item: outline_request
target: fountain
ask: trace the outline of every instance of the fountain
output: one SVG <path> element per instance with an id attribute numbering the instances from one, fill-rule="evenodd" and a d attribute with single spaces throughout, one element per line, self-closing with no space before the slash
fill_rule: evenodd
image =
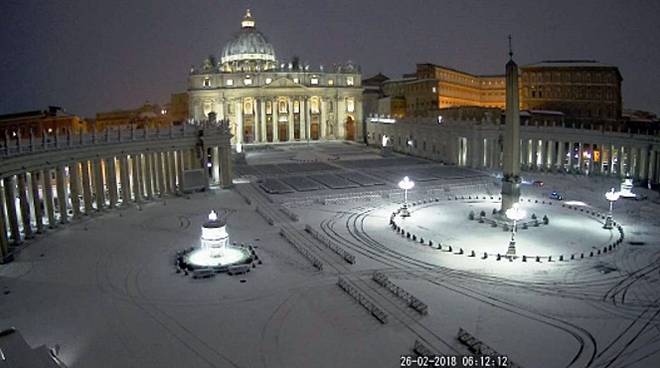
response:
<path id="1" fill-rule="evenodd" d="M 228 266 L 234 264 L 245 263 L 250 257 L 249 249 L 239 246 L 230 245 L 226 222 L 218 217 L 216 211 L 211 211 L 208 217 L 208 221 L 202 225 L 201 243 L 200 247 L 189 252 L 185 257 L 185 263 L 193 268 L 216 267 Z"/>

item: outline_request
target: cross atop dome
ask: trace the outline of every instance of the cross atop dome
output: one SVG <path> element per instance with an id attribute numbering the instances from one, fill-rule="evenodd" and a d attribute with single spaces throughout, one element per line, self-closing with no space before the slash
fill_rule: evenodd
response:
<path id="1" fill-rule="evenodd" d="M 254 28 L 255 26 L 255 21 L 251 14 L 251 13 L 250 9 L 246 9 L 246 13 L 241 23 L 242 28 Z"/>

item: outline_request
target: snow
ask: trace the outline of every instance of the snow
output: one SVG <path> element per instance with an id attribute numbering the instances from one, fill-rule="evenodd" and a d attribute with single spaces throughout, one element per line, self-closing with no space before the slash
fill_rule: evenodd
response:
<path id="1" fill-rule="evenodd" d="M 610 253 L 578 261 L 496 261 L 492 254 L 505 253 L 511 233 L 466 219 L 469 211 L 492 213 L 498 191 L 489 173 L 400 160 L 387 165 L 382 185 L 339 189 L 326 188 L 307 193 L 267 194 L 254 181 L 259 178 L 298 176 L 312 177 L 320 172 L 304 171 L 274 174 L 254 173 L 235 188 L 166 199 L 142 205 L 141 212 L 134 207 L 103 212 L 61 227 L 26 244 L 13 263 L 0 266 L 0 308 L 0 326 L 15 326 L 31 345 L 60 346 L 60 358 L 71 367 L 398 367 L 400 355 L 409 354 L 416 339 L 422 339 L 434 353 L 469 354 L 455 337 L 461 327 L 523 367 L 598 367 L 649 367 L 660 357 L 660 287 L 660 240 L 657 194 L 638 188 L 634 190 L 650 197 L 644 201 L 618 200 L 613 217 L 625 227 L 625 242 Z M 601 247 L 614 239 L 615 234 L 602 228 L 602 219 L 562 207 L 559 201 L 547 206 L 549 191 L 560 190 L 567 200 L 584 202 L 585 207 L 604 213 L 608 206 L 603 193 L 619 181 L 613 178 L 528 173 L 524 176 L 546 182 L 544 188 L 522 187 L 527 213 L 548 214 L 551 224 L 518 231 L 518 254 L 566 255 Z M 200 228 L 211 209 L 226 217 L 230 241 L 254 245 L 263 263 L 244 276 L 222 275 L 199 281 L 175 272 L 173 261 L 176 250 L 199 245 Z M 354 158 L 379 169 L 379 151 L 340 143 L 281 146 L 271 150 L 246 151 L 249 165 L 321 162 L 333 167 L 322 171 L 323 175 L 369 174 L 363 166 L 346 164 Z M 420 236 L 453 244 L 454 252 L 441 251 L 400 237 L 388 225 L 389 215 L 402 204 L 397 175 L 415 166 L 440 174 L 438 178 L 418 183 L 409 194 L 411 202 L 438 196 L 439 201 L 412 207 L 412 216 L 403 221 Z M 376 270 L 429 306 L 429 315 L 420 315 L 370 278 Z M 389 316 L 389 323 L 381 324 L 336 284 L 339 276 L 350 281 Z M 294 233 L 324 262 L 324 271 L 319 271 L 278 233 L 281 226 Z M 307 223 L 357 258 L 353 266 L 303 231 Z M 254 210 L 257 205 L 275 218 L 272 227 Z M 488 199 L 456 200 L 452 197 L 484 193 Z M 280 209 L 285 208 L 299 216 L 295 222 Z M 247 193 L 253 203 L 248 205 L 238 192 Z M 462 255 L 453 254 L 461 246 L 466 252 Z M 473 248 L 478 257 L 466 256 Z M 482 251 L 492 255 L 481 260 Z"/>

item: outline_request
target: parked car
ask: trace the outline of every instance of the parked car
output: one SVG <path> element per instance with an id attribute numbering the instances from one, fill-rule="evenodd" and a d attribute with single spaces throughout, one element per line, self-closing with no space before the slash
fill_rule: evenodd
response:
<path id="1" fill-rule="evenodd" d="M 544 186 L 544 182 L 540 180 L 536 180 L 531 183 L 535 186 L 539 187 L 543 187 Z"/>
<path id="2" fill-rule="evenodd" d="M 552 199 L 559 200 L 563 200 L 563 196 L 560 192 L 554 191 L 550 193 L 549 198 Z"/>

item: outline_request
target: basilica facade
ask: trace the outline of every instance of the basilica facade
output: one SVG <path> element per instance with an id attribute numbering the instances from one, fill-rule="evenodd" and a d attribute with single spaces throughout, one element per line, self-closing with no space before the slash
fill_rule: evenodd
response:
<path id="1" fill-rule="evenodd" d="M 291 62 L 281 62 L 277 57 L 274 49 L 265 36 L 257 30 L 255 20 L 248 9 L 242 20 L 240 31 L 223 47 L 219 60 L 212 56 L 206 59 L 200 67 L 191 67 L 188 84 L 190 118 L 197 121 L 206 120 L 212 111 L 218 120 L 228 120 L 233 137 L 231 143 L 260 143 L 339 139 L 356 141 L 362 136 L 362 97 L 361 76 L 359 68 L 350 63 L 312 69 L 294 58 Z"/>

